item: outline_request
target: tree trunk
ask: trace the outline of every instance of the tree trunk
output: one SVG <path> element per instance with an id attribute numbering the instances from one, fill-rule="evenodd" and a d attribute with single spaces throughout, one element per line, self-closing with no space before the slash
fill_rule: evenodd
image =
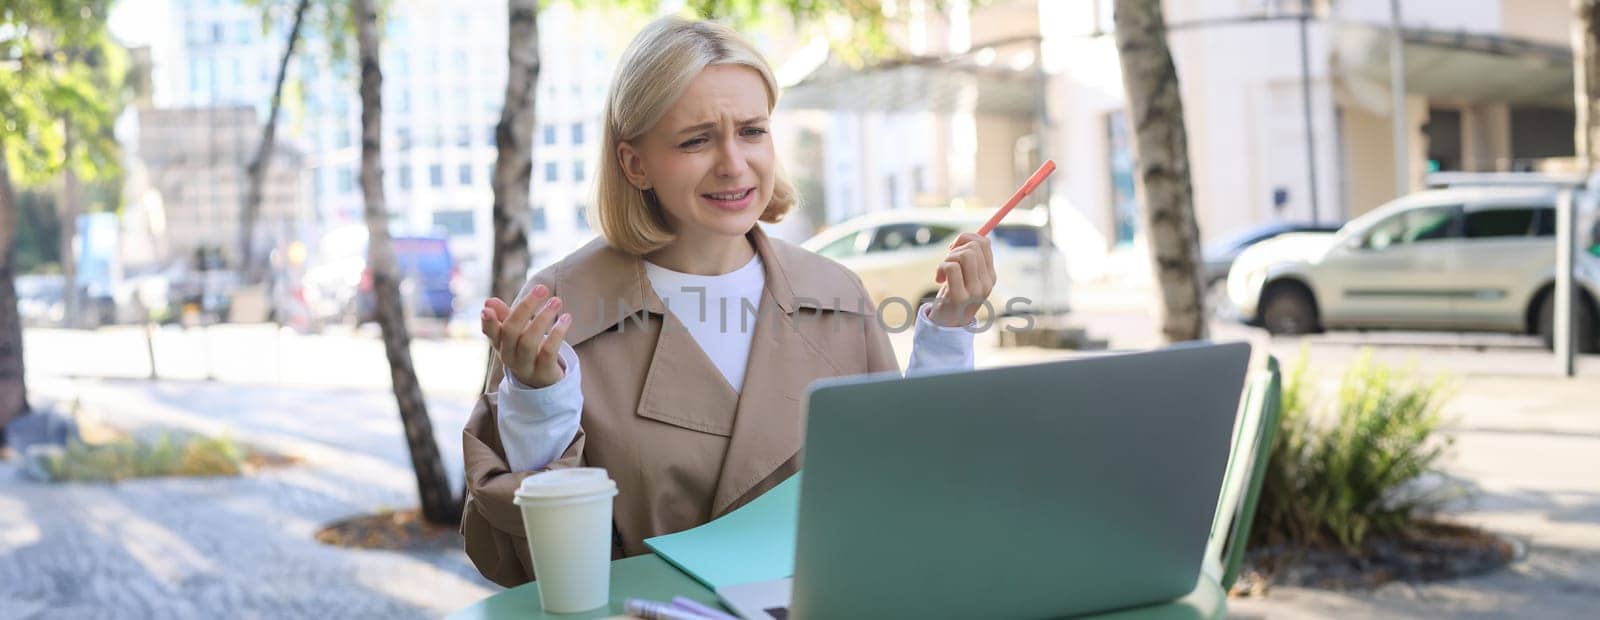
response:
<path id="1" fill-rule="evenodd" d="M 260 282 L 263 276 L 258 262 L 254 260 L 254 231 L 262 200 L 263 188 L 275 141 L 276 125 L 281 105 L 281 96 L 287 72 L 299 38 L 303 18 L 310 0 L 299 0 L 296 6 L 291 27 L 280 63 L 273 93 L 270 102 L 269 113 L 256 154 L 247 169 L 247 189 L 241 211 L 239 248 L 242 274 L 249 285 Z"/>
<path id="2" fill-rule="evenodd" d="M 415 373 L 409 349 L 409 336 L 402 311 L 397 264 L 389 236 L 387 211 L 383 192 L 381 162 L 381 82 L 379 36 L 374 0 L 356 0 L 353 6 L 358 42 L 362 131 L 360 182 L 365 205 L 364 214 L 369 233 L 368 266 L 371 271 L 376 302 L 376 318 L 380 326 L 391 373 L 392 384 L 417 480 L 424 518 L 432 523 L 453 524 L 459 521 L 462 506 L 450 486 L 435 439 L 421 389 Z"/>
<path id="3" fill-rule="evenodd" d="M 1599 4 L 1594 0 L 1572 0 L 1574 19 L 1572 30 L 1572 40 L 1574 64 L 1576 123 L 1575 128 L 1575 150 L 1585 173 L 1590 172 L 1594 165 L 1595 154 L 1594 150 L 1600 143 L 1600 56 L 1600 24 L 1596 20 Z"/>
<path id="4" fill-rule="evenodd" d="M 533 136 L 536 124 L 536 89 L 540 67 L 537 9 L 538 0 L 508 0 L 509 29 L 508 40 L 508 75 L 501 118 L 496 127 L 497 158 L 492 182 L 494 191 L 493 218 L 494 240 L 490 295 L 511 303 L 524 283 L 531 260 L 528 230 L 530 180 L 533 158 Z"/>
<path id="5" fill-rule="evenodd" d="M 1199 272 L 1199 233 L 1194 214 L 1186 134 L 1178 78 L 1166 39 L 1166 29 L 1160 0 L 1116 0 L 1114 23 L 1130 118 L 1135 129 L 1136 185 L 1144 206 L 1143 213 L 1155 279 L 1160 291 L 1160 319 L 1162 334 L 1168 343 L 1208 337 Z"/>
<path id="6" fill-rule="evenodd" d="M 70 119 L 64 119 L 64 151 L 68 162 L 63 168 L 63 183 L 57 209 L 60 225 L 60 245 L 59 258 L 64 282 L 63 297 L 64 318 L 65 326 L 70 328 L 83 325 L 83 299 L 76 281 L 76 254 L 73 243 L 77 230 L 77 221 L 81 208 L 79 204 L 80 192 L 78 179 L 72 165 L 73 134 Z"/>
<path id="7" fill-rule="evenodd" d="M 4 446 L 4 426 L 30 409 L 26 392 L 21 325 L 14 279 L 14 252 L 19 210 L 13 190 L 5 157 L 0 152 L 0 446 Z"/>

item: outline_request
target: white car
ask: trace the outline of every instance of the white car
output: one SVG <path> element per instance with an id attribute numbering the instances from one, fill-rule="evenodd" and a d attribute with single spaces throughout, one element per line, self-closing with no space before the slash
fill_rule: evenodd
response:
<path id="1" fill-rule="evenodd" d="M 1503 186 L 1430 190 L 1403 197 L 1350 222 L 1336 233 L 1289 234 L 1250 247 L 1235 260 L 1228 276 L 1228 295 L 1246 322 L 1262 326 L 1274 334 L 1299 334 L 1333 328 L 1388 328 L 1484 331 L 1537 334 L 1552 342 L 1553 289 L 1556 246 L 1554 237 L 1556 190 L 1531 186 Z M 1592 240 L 1580 240 L 1575 269 L 1580 299 L 1575 321 L 1581 351 L 1591 352 L 1600 347 L 1595 338 L 1596 299 L 1600 299 L 1600 258 L 1583 250 Z"/>
<path id="2" fill-rule="evenodd" d="M 903 309 L 934 298 L 941 286 L 934 281 L 937 267 L 948 252 L 948 245 L 960 232 L 977 230 L 993 212 L 944 208 L 921 208 L 873 212 L 832 226 L 801 245 L 838 262 L 857 273 L 873 300 L 884 310 L 883 321 L 893 326 L 903 319 Z M 1003 315 L 1054 313 L 1067 311 L 1068 285 L 1066 255 L 1052 244 L 1046 258 L 1040 247 L 1045 214 L 1041 211 L 1016 209 L 989 235 L 998 279 L 989 301 L 994 312 Z M 980 311 L 980 322 L 989 318 L 988 310 Z M 1046 287 L 1046 273 L 1052 286 Z"/>

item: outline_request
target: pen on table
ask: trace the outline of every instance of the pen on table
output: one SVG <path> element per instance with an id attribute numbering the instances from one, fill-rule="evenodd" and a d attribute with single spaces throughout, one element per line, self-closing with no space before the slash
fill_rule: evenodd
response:
<path id="1" fill-rule="evenodd" d="M 1056 167 L 1053 161 L 1047 159 L 1001 207 L 978 229 L 977 234 L 981 236 L 987 236 L 1015 206 L 1031 193 L 1049 176 L 1053 173 Z M 936 303 L 943 300 L 947 287 L 941 287 L 936 299 Z"/>
<path id="2" fill-rule="evenodd" d="M 687 597 L 679 596 L 670 601 L 672 605 L 692 611 L 712 620 L 738 620 L 733 616 L 725 613 Z"/>
<path id="3" fill-rule="evenodd" d="M 629 614 L 647 620 L 706 620 L 705 616 L 666 603 L 644 599 L 630 598 L 625 601 L 624 611 Z"/>

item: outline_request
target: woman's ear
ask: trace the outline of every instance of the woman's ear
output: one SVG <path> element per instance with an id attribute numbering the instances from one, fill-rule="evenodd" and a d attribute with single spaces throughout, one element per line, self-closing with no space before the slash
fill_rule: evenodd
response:
<path id="1" fill-rule="evenodd" d="M 627 179 L 636 189 L 645 190 L 652 189 L 644 170 L 642 157 L 637 149 L 627 141 L 623 141 L 618 144 L 617 155 L 621 169 Z"/>

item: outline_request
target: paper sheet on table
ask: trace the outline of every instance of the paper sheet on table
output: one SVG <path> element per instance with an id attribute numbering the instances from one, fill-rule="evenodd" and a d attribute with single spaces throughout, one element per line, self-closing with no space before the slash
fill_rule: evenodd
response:
<path id="1" fill-rule="evenodd" d="M 726 586 L 791 577 L 793 573 L 800 477 L 798 473 L 748 504 L 707 524 L 687 530 L 644 540 L 645 544 L 658 555 L 712 590 Z"/>

